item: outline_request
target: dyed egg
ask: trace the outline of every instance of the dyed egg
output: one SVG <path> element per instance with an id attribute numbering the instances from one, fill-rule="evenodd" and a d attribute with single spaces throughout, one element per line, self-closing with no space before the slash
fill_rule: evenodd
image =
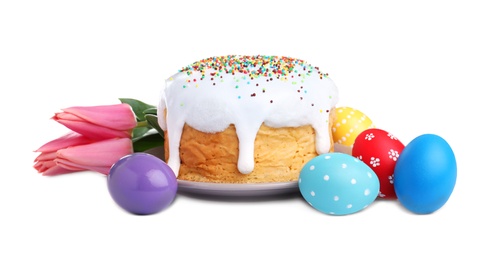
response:
<path id="1" fill-rule="evenodd" d="M 339 107 L 334 110 L 335 117 L 332 128 L 332 132 L 334 144 L 334 150 L 337 152 L 345 153 L 350 155 L 352 151 L 352 147 L 357 136 L 363 131 L 369 128 L 373 128 L 374 127 L 373 123 L 370 118 L 360 111 L 356 109 L 348 107 Z"/>
<path id="2" fill-rule="evenodd" d="M 145 153 L 135 153 L 130 155 L 123 157 L 112 166 L 107 180 L 109 192 L 112 197 L 117 204 L 128 212 L 140 215 L 154 214 L 168 207 L 175 198 L 177 189 L 177 179 L 171 168 L 164 162 L 160 159 L 152 155 Z"/>
<path id="3" fill-rule="evenodd" d="M 450 146 L 442 137 L 432 134 L 424 134 L 416 138 L 407 144 L 400 156 L 394 170 L 394 188 L 399 201 L 404 207 L 413 212 L 419 214 L 429 214 L 441 208 L 448 200 L 454 188 L 457 175 L 457 168 L 455 156 Z"/>
<path id="4" fill-rule="evenodd" d="M 313 208 L 324 213 L 332 215 L 345 215 L 357 212 L 369 206 L 376 198 L 379 191 L 379 182 L 375 173 L 364 163 L 356 158 L 346 154 L 340 153 L 327 153 L 318 156 L 309 161 L 301 170 L 299 178 L 299 188 L 303 197 Z"/>
<path id="5" fill-rule="evenodd" d="M 363 131 L 357 137 L 353 145 L 352 156 L 356 157 L 368 165 L 376 174 L 380 183 L 380 191 L 378 195 L 381 198 L 392 199 L 396 199 L 396 194 L 394 190 L 394 169 L 399 156 L 404 148 L 404 144 L 395 137 L 395 136 L 384 130 L 375 128 L 371 128 Z"/>

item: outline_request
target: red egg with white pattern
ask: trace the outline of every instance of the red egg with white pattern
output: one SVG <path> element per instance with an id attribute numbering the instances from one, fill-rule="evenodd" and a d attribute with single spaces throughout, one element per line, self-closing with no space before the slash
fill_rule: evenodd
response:
<path id="1" fill-rule="evenodd" d="M 377 128 L 363 130 L 355 139 L 352 150 L 352 156 L 356 157 L 361 160 L 366 164 L 377 174 L 380 184 L 379 198 L 390 199 L 398 199 L 394 190 L 394 169 L 398 158 L 405 146 L 400 140 L 390 133 L 384 130 Z"/>

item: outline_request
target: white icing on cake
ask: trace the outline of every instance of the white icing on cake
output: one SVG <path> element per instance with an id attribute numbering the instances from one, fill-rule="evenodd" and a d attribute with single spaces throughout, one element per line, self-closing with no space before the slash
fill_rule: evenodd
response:
<path id="1" fill-rule="evenodd" d="M 239 141 L 238 170 L 244 174 L 252 172 L 254 168 L 254 142 L 261 124 L 276 128 L 310 125 L 314 128 L 316 137 L 316 149 L 319 154 L 330 152 L 329 114 L 338 102 L 338 91 L 332 80 L 325 74 L 301 60 L 286 57 L 266 56 L 223 56 L 205 59 L 190 65 L 168 79 L 162 91 L 158 109 L 158 118 L 160 127 L 167 132 L 169 149 L 168 164 L 177 176 L 180 168 L 179 146 L 184 123 L 197 130 L 208 133 L 220 132 L 226 129 L 230 124 L 234 124 Z"/>

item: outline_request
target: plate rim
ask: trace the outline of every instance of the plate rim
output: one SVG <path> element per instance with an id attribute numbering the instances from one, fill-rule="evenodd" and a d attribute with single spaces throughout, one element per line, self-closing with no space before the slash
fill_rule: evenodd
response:
<path id="1" fill-rule="evenodd" d="M 290 193 L 297 191 L 299 191 L 298 181 L 280 182 L 254 183 L 222 183 L 200 182 L 184 180 L 177 180 L 178 184 L 178 191 L 179 191 L 197 194 L 227 196 L 253 196 L 276 195 Z"/>

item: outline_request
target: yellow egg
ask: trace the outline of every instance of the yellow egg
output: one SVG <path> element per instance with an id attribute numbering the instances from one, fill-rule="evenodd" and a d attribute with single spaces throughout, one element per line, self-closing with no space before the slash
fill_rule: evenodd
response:
<path id="1" fill-rule="evenodd" d="M 334 144 L 334 151 L 350 154 L 352 153 L 352 147 L 355 140 L 358 135 L 363 131 L 367 129 L 375 127 L 373 123 L 370 118 L 360 111 L 356 109 L 349 107 L 338 107 L 334 109 L 335 117 L 332 129 Z"/>

